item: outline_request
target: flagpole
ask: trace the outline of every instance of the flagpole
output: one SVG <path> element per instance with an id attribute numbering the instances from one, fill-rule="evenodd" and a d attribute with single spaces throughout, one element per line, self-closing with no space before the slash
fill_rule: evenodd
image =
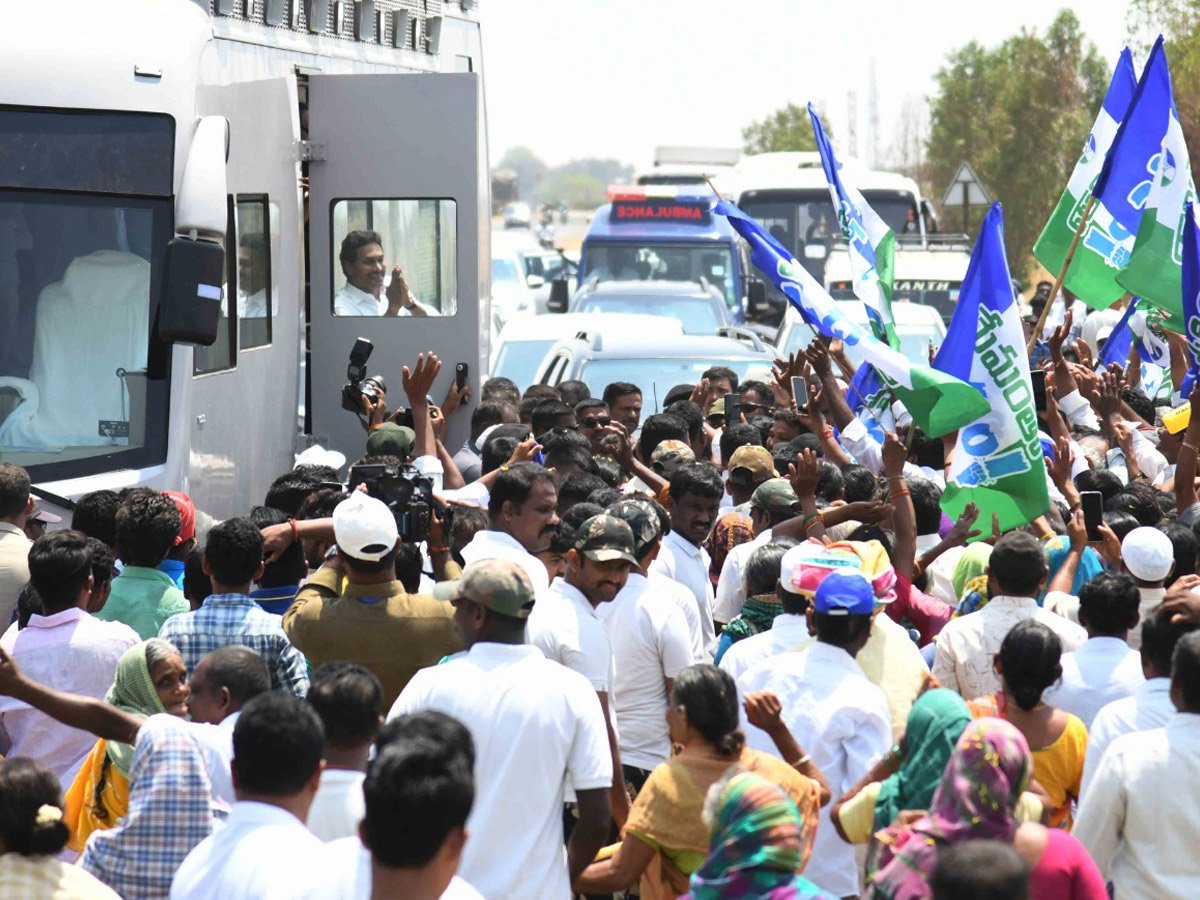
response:
<path id="1" fill-rule="evenodd" d="M 1077 248 L 1078 243 L 1087 224 L 1091 212 L 1096 201 L 1096 194 L 1091 194 L 1076 229 L 1055 282 L 1032 332 L 1027 345 L 1027 354 L 1031 353 L 1036 342 L 1042 333 L 1051 307 L 1058 294 Z"/>

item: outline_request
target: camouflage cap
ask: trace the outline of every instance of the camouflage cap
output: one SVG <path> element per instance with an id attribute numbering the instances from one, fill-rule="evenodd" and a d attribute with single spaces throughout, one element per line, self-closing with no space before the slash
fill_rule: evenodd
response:
<path id="1" fill-rule="evenodd" d="M 769 450 L 759 445 L 744 445 L 736 449 L 730 457 L 728 465 L 729 476 L 731 480 L 740 484 L 757 485 L 769 479 L 779 477 Z"/>
<path id="2" fill-rule="evenodd" d="M 366 442 L 367 454 L 371 456 L 390 455 L 404 459 L 410 453 L 415 442 L 415 433 L 412 428 L 391 422 L 384 422 L 371 431 Z"/>
<path id="3" fill-rule="evenodd" d="M 641 557 L 647 548 L 662 536 L 662 524 L 654 505 L 647 500 L 636 498 L 627 498 L 612 504 L 606 512 L 623 521 L 629 526 L 635 541 L 635 555 Z"/>
<path id="4" fill-rule="evenodd" d="M 695 461 L 694 451 L 683 441 L 675 440 L 668 440 L 660 442 L 651 455 L 651 462 L 654 470 L 668 480 L 679 467 L 685 463 Z"/>
<path id="5" fill-rule="evenodd" d="M 722 397 L 714 401 L 710 404 L 706 413 L 706 417 L 719 416 L 725 416 L 725 405 L 724 398 Z"/>
<path id="6" fill-rule="evenodd" d="M 575 545 L 575 550 L 594 562 L 606 562 L 616 560 L 623 560 L 636 566 L 634 537 L 630 526 L 620 519 L 604 512 L 585 520 L 578 528 Z"/>
<path id="7" fill-rule="evenodd" d="M 752 507 L 774 513 L 799 512 L 799 501 L 790 483 L 784 478 L 771 478 L 759 485 L 752 494 L 750 502 Z"/>
<path id="8" fill-rule="evenodd" d="M 432 595 L 438 599 L 451 601 L 464 598 L 506 616 L 523 619 L 528 617 L 534 605 L 535 593 L 531 580 L 524 570 L 513 562 L 496 559 L 486 559 L 474 563 L 464 568 L 461 579 L 435 584 Z"/>

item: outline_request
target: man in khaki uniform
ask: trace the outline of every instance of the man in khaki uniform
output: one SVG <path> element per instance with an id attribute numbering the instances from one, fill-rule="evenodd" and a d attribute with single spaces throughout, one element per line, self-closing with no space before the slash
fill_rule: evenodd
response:
<path id="1" fill-rule="evenodd" d="M 28 516 L 34 511 L 34 501 L 30 492 L 31 481 L 24 468 L 0 463 L 0 634 L 9 626 L 19 595 L 29 580 L 28 556 L 32 543 L 25 534 L 24 529 Z"/>

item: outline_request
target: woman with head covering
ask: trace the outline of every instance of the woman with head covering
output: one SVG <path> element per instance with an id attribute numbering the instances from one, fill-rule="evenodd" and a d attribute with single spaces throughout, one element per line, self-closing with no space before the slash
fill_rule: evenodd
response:
<path id="1" fill-rule="evenodd" d="M 978 542 L 968 546 L 959 557 L 952 574 L 951 581 L 955 596 L 958 603 L 954 615 L 958 616 L 981 609 L 987 602 L 987 571 L 993 545 L 985 542 Z"/>
<path id="2" fill-rule="evenodd" d="M 729 512 L 719 517 L 706 544 L 710 557 L 709 577 L 715 589 L 718 582 L 726 558 L 731 550 L 738 545 L 751 541 L 755 538 L 754 526 L 749 516 L 738 512 Z"/>
<path id="3" fill-rule="evenodd" d="M 890 829 L 880 837 L 886 845 L 879 868 L 864 894 L 864 900 L 923 900 L 933 895 L 929 883 L 941 848 L 976 839 L 996 840 L 1011 845 L 1030 867 L 1031 900 L 1057 900 L 1066 896 L 1078 900 L 1106 900 L 1107 892 L 1102 878 L 1087 852 L 1071 834 L 1030 822 L 1019 823 L 1015 814 L 1016 803 L 1029 780 L 1032 766 L 1028 745 L 1021 733 L 1012 725 L 1000 719 L 984 718 L 971 722 L 960 738 L 947 766 L 942 784 L 936 789 L 928 813 L 908 827 Z"/>
<path id="4" fill-rule="evenodd" d="M 92 832 L 113 827 L 127 810 L 129 795 L 129 776 L 134 750 L 132 745 L 99 739 L 82 765 L 66 796 L 66 818 L 72 834 L 69 847 L 77 852 L 82 850 Z M 127 712 L 149 717 L 164 712 L 180 717 L 186 716 L 188 699 L 187 672 L 179 651 L 167 641 L 155 638 L 143 642 L 127 650 L 119 661 L 113 683 L 106 697 L 107 702 Z"/>
<path id="5" fill-rule="evenodd" d="M 708 794 L 704 817 L 712 829 L 709 855 L 690 878 L 690 891 L 680 900 L 834 900 L 833 896 L 823 891 L 798 873 L 803 863 L 805 848 L 804 824 L 794 804 L 779 787 L 753 773 L 734 771 L 713 785 Z"/>
<path id="6" fill-rule="evenodd" d="M 672 743 L 684 747 L 679 753 L 653 770 L 635 798 L 624 829 L 622 842 L 611 856 L 589 865 L 573 886 L 575 893 L 594 894 L 625 890 L 639 882 L 642 900 L 663 900 L 676 897 L 688 888 L 688 875 L 697 870 L 709 852 L 709 831 L 701 817 L 709 788 L 734 765 L 756 773 L 782 788 L 798 809 L 803 822 L 797 872 L 804 866 L 811 851 L 822 795 L 829 796 L 823 776 L 780 721 L 778 700 L 768 693 L 747 696 L 748 721 L 772 733 L 782 758 L 795 761 L 791 766 L 776 757 L 747 748 L 739 726 L 738 693 L 731 675 L 711 665 L 701 664 L 684 669 L 675 680 L 668 716 Z"/>
<path id="7" fill-rule="evenodd" d="M 831 819 L 840 836 L 849 843 L 866 843 L 875 832 L 892 825 L 901 811 L 926 810 L 958 739 L 972 719 L 966 704 L 955 692 L 940 688 L 927 691 L 915 701 L 909 713 L 904 734 L 895 747 L 832 807 Z"/>
<path id="8" fill-rule="evenodd" d="M 30 759 L 15 757 L 0 763 L 0 895 L 7 900 L 120 900 L 117 894 L 91 875 L 61 861 L 57 856 L 65 847 L 69 830 L 64 820 L 60 787 L 54 774 L 41 764 Z"/>
<path id="9" fill-rule="evenodd" d="M 148 718 L 140 729 L 132 763 L 128 812 L 115 827 L 93 833 L 85 848 L 79 865 L 116 890 L 126 900 L 157 900 L 168 897 L 173 876 L 186 855 L 214 830 L 214 812 L 210 782 L 201 749 L 187 731 L 187 726 L 170 716 L 159 715 Z"/>
<path id="10" fill-rule="evenodd" d="M 993 665 L 1002 682 L 1002 690 L 993 695 L 981 697 L 968 704 L 974 717 L 991 716 L 1009 721 L 1019 729 L 1033 749 L 1034 777 L 1050 811 L 1048 825 L 1070 829 L 1071 824 L 1071 804 L 1079 798 L 1088 737 L 1086 726 L 1076 715 L 1049 706 L 1041 700 L 1044 692 L 1062 677 L 1062 645 L 1058 636 L 1043 623 L 1026 619 L 1014 626 L 1005 637 Z"/>
<path id="11" fill-rule="evenodd" d="M 1074 573 L 1068 593 L 1072 596 L 1077 597 L 1082 586 L 1105 569 L 1103 560 L 1094 548 L 1086 545 L 1072 553 L 1070 536 L 1058 535 L 1049 540 L 1045 547 L 1048 571 L 1046 578 L 1047 592 L 1053 583 L 1056 575 L 1068 560 L 1074 564 Z"/>

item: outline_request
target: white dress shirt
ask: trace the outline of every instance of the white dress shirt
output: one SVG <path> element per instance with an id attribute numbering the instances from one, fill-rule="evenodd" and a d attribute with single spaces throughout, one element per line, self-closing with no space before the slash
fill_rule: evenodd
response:
<path id="1" fill-rule="evenodd" d="M 719 667 L 727 672 L 736 680 L 747 670 L 764 659 L 801 648 L 812 640 L 805 615 L 785 614 L 778 615 L 773 621 L 771 628 L 766 631 L 746 637 L 731 644 L 721 658 Z"/>
<path id="2" fill-rule="evenodd" d="M 712 613 L 714 590 L 709 577 L 710 555 L 701 547 L 695 546 L 681 536 L 678 530 L 674 530 L 662 540 L 660 552 L 651 566 L 651 570 L 677 582 L 687 588 L 694 598 L 699 614 L 705 653 L 710 661 L 715 648 L 716 639 Z"/>
<path id="3" fill-rule="evenodd" d="M 1157 677 L 1145 681 L 1137 688 L 1132 696 L 1111 702 L 1099 711 L 1089 729 L 1087 750 L 1081 784 L 1080 798 L 1086 795 L 1089 785 L 1099 767 L 1105 752 L 1114 740 L 1129 733 L 1147 731 L 1163 727 L 1176 711 L 1175 707 L 1169 696 L 1170 679 L 1166 677 Z"/>
<path id="4" fill-rule="evenodd" d="M 1079 717 L 1090 730 L 1095 717 L 1102 707 L 1113 701 L 1131 696 L 1144 681 L 1140 653 L 1130 648 L 1123 639 L 1099 636 L 1090 638 L 1076 651 L 1063 654 L 1061 662 L 1063 671 L 1062 679 L 1046 691 L 1043 699 L 1047 704 L 1074 714 Z"/>
<path id="5" fill-rule="evenodd" d="M 562 803 L 565 790 L 609 790 L 613 780 L 612 759 L 606 727 L 596 692 L 583 676 L 546 659 L 537 647 L 480 642 L 450 661 L 418 671 L 398 698 L 387 718 L 431 708 L 459 719 L 470 731 L 476 747 L 476 796 L 467 825 L 469 833 L 458 874 L 487 897 L 558 900 L 571 895 L 563 843 Z"/>
<path id="6" fill-rule="evenodd" d="M 360 771 L 327 768 L 322 771 L 320 784 L 307 817 L 307 827 L 320 841 L 329 842 L 343 838 L 357 837 L 359 825 L 365 814 L 365 802 L 362 785 L 365 779 L 365 773 Z"/>
<path id="7" fill-rule="evenodd" d="M 664 595 L 653 590 L 650 581 L 639 572 L 633 571 L 613 601 L 600 604 L 596 610 L 608 633 L 612 651 L 614 679 L 609 704 L 615 716 L 622 762 L 648 771 L 669 757 L 670 743 L 666 715 L 669 702 L 665 680 L 672 679 L 694 662 L 691 636 L 681 611 Z"/>
<path id="8" fill-rule="evenodd" d="M 104 622 L 78 608 L 73 607 L 48 616 L 32 615 L 25 629 L 19 630 L 14 622 L 0 638 L 0 645 L 13 659 L 27 678 L 57 690 L 98 699 L 104 698 L 113 682 L 117 664 L 124 652 L 140 642 L 138 635 L 126 625 L 116 622 Z M 62 785 L 69 786 L 97 740 L 91 733 L 67 726 L 26 704 L 6 696 L 0 696 L 0 756 L 33 758 L 50 769 Z"/>
<path id="9" fill-rule="evenodd" d="M 371 856 L 358 837 L 354 836 L 332 841 L 326 844 L 322 856 L 322 864 L 312 883 L 297 900 L 370 900 L 372 892 L 372 863 Z M 462 878 L 455 875 L 438 900 L 484 900 L 483 896 Z"/>
<path id="10" fill-rule="evenodd" d="M 240 715 L 240 710 L 228 716 L 217 724 L 185 722 L 189 735 L 195 739 L 202 753 L 210 779 L 214 801 L 228 811 L 236 802 L 231 773 L 231 763 L 233 756 L 232 732 Z"/>
<path id="11" fill-rule="evenodd" d="M 334 314 L 340 316 L 383 316 L 389 304 L 383 290 L 378 298 L 370 293 L 361 290 L 348 282 L 334 295 Z M 402 305 L 397 313 L 397 317 L 407 317 L 413 314 Z M 416 303 L 415 298 L 413 302 L 426 310 L 427 314 L 431 314 L 427 307 Z"/>
<path id="12" fill-rule="evenodd" d="M 746 599 L 745 568 L 753 552 L 771 541 L 771 530 L 767 529 L 750 541 L 733 547 L 728 553 L 722 567 L 715 593 L 713 608 L 713 615 L 716 622 L 729 623 L 740 613 Z"/>
<path id="13" fill-rule="evenodd" d="M 766 659 L 747 670 L 736 682 L 740 695 L 756 691 L 770 691 L 778 697 L 783 707 L 783 718 L 796 740 L 824 774 L 833 795 L 841 797 L 892 746 L 892 730 L 884 693 L 867 679 L 853 657 L 840 648 L 816 641 L 803 653 L 786 653 Z M 861 887 L 854 847 L 840 839 L 830 822 L 831 803 L 821 809 L 812 855 L 804 876 L 835 896 L 859 895 Z M 748 724 L 742 711 L 742 722 L 749 747 L 779 755 L 769 735 Z"/>
<path id="14" fill-rule="evenodd" d="M 523 568 L 533 584 L 535 594 L 539 594 L 549 588 L 549 576 L 544 564 L 508 533 L 490 530 L 481 530 L 474 535 L 472 539 L 461 551 L 466 566 L 482 560 L 493 559 L 501 559 L 510 561 Z"/>
<path id="15" fill-rule="evenodd" d="M 690 590 L 661 573 L 654 571 L 653 566 L 647 575 L 650 590 L 658 595 L 667 597 L 682 613 L 691 641 L 693 659 L 694 663 L 711 662 L 712 655 L 706 651 L 704 634 L 699 608 Z"/>
<path id="16" fill-rule="evenodd" d="M 1140 650 L 1141 644 L 1141 623 L 1147 620 L 1151 615 L 1154 609 L 1163 602 L 1167 590 L 1163 587 L 1138 587 L 1140 599 L 1139 604 L 1139 624 L 1127 633 L 1126 643 L 1135 650 Z"/>
<path id="17" fill-rule="evenodd" d="M 982 609 L 948 622 L 937 637 L 933 674 L 945 688 L 957 691 L 967 702 L 997 692 L 1002 684 L 993 667 L 993 658 L 1004 638 L 1014 625 L 1027 619 L 1033 619 L 1046 625 L 1061 638 L 1064 653 L 1078 649 L 1088 637 L 1082 627 L 1056 614 L 1041 609 L 1033 598 L 1000 595 L 993 598 Z"/>
<path id="18" fill-rule="evenodd" d="M 1113 884 L 1114 896 L 1123 900 L 1193 900 L 1200 895 L 1200 855 L 1195 851 L 1200 830 L 1200 810 L 1192 792 L 1200 781 L 1200 715 L 1178 712 L 1160 729 L 1125 735 L 1112 741 L 1086 794 L 1081 801 L 1072 832 L 1093 857 L 1102 875 Z"/>
<path id="19" fill-rule="evenodd" d="M 220 900 L 294 897 L 303 891 L 318 866 L 323 844 L 291 813 L 277 806 L 257 802 L 239 801 L 234 806 L 225 824 L 195 847 L 182 862 L 172 882 L 169 900 Z"/>
<path id="20" fill-rule="evenodd" d="M 536 600 L 526 625 L 526 641 L 540 650 L 547 658 L 583 675 L 597 693 L 609 693 L 611 689 L 613 662 L 608 632 L 596 611 L 587 599 L 578 589 L 559 578 Z"/>

